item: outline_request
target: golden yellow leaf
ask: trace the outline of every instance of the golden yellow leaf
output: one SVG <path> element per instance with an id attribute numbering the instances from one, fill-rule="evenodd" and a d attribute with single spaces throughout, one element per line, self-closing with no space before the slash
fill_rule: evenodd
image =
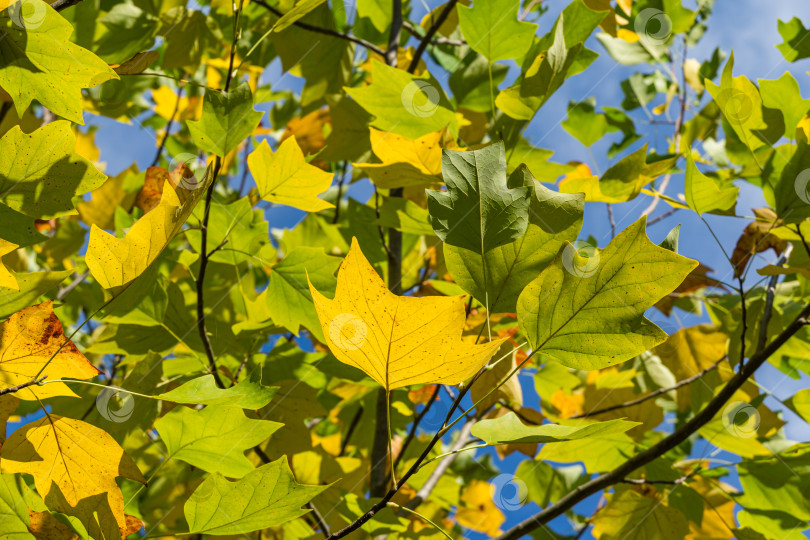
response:
<path id="1" fill-rule="evenodd" d="M 94 163 L 98 162 L 101 153 L 95 143 L 95 128 L 90 128 L 86 133 L 79 130 L 78 127 L 74 127 L 73 131 L 76 138 L 75 152 L 86 159 Z"/>
<path id="2" fill-rule="evenodd" d="M 585 396 L 581 393 L 577 393 L 567 394 L 561 387 L 550 397 L 550 404 L 559 412 L 558 416 L 563 419 L 571 418 L 582 413 L 584 404 Z"/>
<path id="3" fill-rule="evenodd" d="M 12 394 L 8 394 L 0 396 L 0 450 L 6 438 L 6 431 L 8 423 L 14 419 L 14 415 L 20 403 L 20 400 Z"/>
<path id="4" fill-rule="evenodd" d="M 331 186 L 333 175 L 307 163 L 303 153 L 297 142 L 295 137 L 290 137 L 281 143 L 277 151 L 273 153 L 266 141 L 262 141 L 258 148 L 247 157 L 248 166 L 257 184 L 259 194 L 261 198 L 270 202 L 288 205 L 309 212 L 315 212 L 335 206 L 317 197 Z"/>
<path id="5" fill-rule="evenodd" d="M 282 142 L 291 137 L 295 137 L 297 143 L 305 155 L 310 155 L 315 154 L 323 148 L 325 143 L 324 126 L 331 122 L 329 109 L 318 109 L 302 117 L 297 116 L 288 122 L 281 139 Z"/>
<path id="6" fill-rule="evenodd" d="M 146 480 L 133 461 L 110 435 L 101 429 L 84 422 L 55 415 L 46 416 L 19 429 L 9 436 L 2 449 L 0 469 L 4 473 L 23 473 L 32 475 L 37 490 L 51 509 L 78 517 L 88 528 L 91 535 L 99 537 L 96 530 L 100 524 L 102 534 L 115 539 L 127 525 L 122 493 L 115 481 L 116 477 L 124 477 L 145 484 Z"/>
<path id="7" fill-rule="evenodd" d="M 357 163 L 353 165 L 363 170 L 378 187 L 386 189 L 418 185 L 423 186 L 441 182 L 441 164 L 443 142 L 449 147 L 447 131 L 440 131 L 429 133 L 416 139 L 412 139 L 396 134 L 369 128 L 372 150 L 382 163 Z"/>
<path id="8" fill-rule="evenodd" d="M 135 190 L 127 189 L 133 176 L 138 174 L 137 164 L 134 164 L 114 177 L 109 177 L 102 186 L 91 192 L 91 201 L 80 201 L 77 206 L 81 220 L 89 226 L 96 225 L 103 229 L 114 229 L 114 219 L 116 207 L 120 207 L 127 212 L 132 208 L 136 195 Z"/>
<path id="9" fill-rule="evenodd" d="M 460 496 L 464 506 L 460 505 L 456 513 L 456 519 L 460 525 L 488 535 L 492 537 L 499 535 L 501 525 L 505 521 L 505 517 L 498 507 L 493 503 L 493 493 L 494 487 L 485 481 L 477 480 L 471 480 Z"/>
<path id="10" fill-rule="evenodd" d="M 201 118 L 203 102 L 200 97 L 194 96 L 189 98 L 185 97 L 180 97 L 178 102 L 178 97 L 174 90 L 166 86 L 162 86 L 152 92 L 152 98 L 155 103 L 155 113 L 168 120 L 171 118 L 176 108 L 177 112 L 174 116 L 175 122 L 185 122 L 191 120 L 196 120 Z"/>
<path id="11" fill-rule="evenodd" d="M 700 524 L 689 521 L 690 533 L 685 540 L 701 540 L 705 539 L 720 540 L 730 540 L 735 538 L 735 503 L 729 496 L 737 491 L 731 486 L 718 480 L 710 479 L 696 474 L 689 482 L 688 486 L 700 494 L 704 502 L 704 513 Z"/>
<path id="12" fill-rule="evenodd" d="M 91 379 L 100 373 L 64 334 L 62 324 L 52 310 L 53 301 L 47 301 L 40 304 L 26 308 L 14 314 L 0 325 L 0 389 L 13 387 L 29 381 L 34 378 L 50 358 L 55 355 L 43 372 L 51 382 L 64 378 Z M 15 393 L 16 397 L 28 401 L 58 396 L 77 396 L 66 384 L 54 382 L 39 386 L 30 386 Z"/>
<path id="13" fill-rule="evenodd" d="M 4 287 L 16 290 L 19 290 L 19 286 L 15 277 L 2 263 L 2 256 L 10 253 L 16 250 L 19 246 L 16 244 L 0 238 L 0 287 Z"/>
<path id="14" fill-rule="evenodd" d="M 106 289 L 127 285 L 140 275 L 157 257 L 179 231 L 197 203 L 213 180 L 210 165 L 202 180 L 193 179 L 184 181 L 176 189 L 164 188 L 159 204 L 148 212 L 131 227 L 124 238 L 118 238 L 95 225 L 91 227 L 90 237 L 85 259 L 89 270 L 98 283 Z"/>
<path id="15" fill-rule="evenodd" d="M 431 383 L 458 384 L 475 374 L 499 348 L 505 339 L 500 339 L 484 344 L 474 344 L 462 340 L 461 336 L 465 322 L 465 297 L 402 297 L 391 293 L 364 256 L 355 237 L 339 271 L 335 298 L 331 301 L 309 284 L 318 317 L 328 346 L 340 362 L 359 368 L 388 390 L 410 385 Z"/>

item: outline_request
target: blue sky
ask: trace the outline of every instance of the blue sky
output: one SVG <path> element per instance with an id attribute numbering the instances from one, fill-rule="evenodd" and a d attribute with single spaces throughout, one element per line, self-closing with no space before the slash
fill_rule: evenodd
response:
<path id="1" fill-rule="evenodd" d="M 797 15 L 810 24 L 810 4 L 804 0 L 787 0 L 764 2 L 760 0 L 718 0 L 707 31 L 700 44 L 688 54 L 700 61 L 707 59 L 716 47 L 735 54 L 735 75 L 744 74 L 754 81 L 758 78 L 775 79 L 788 70 L 796 77 L 806 97 L 810 94 L 807 71 L 810 67 L 809 61 L 787 64 L 775 46 L 782 41 L 777 31 L 777 19 L 788 20 Z M 610 135 L 594 145 L 595 164 L 587 150 L 561 127 L 560 122 L 566 118 L 568 102 L 594 97 L 598 106 L 619 106 L 623 96 L 619 83 L 638 70 L 651 72 L 653 67 L 641 66 L 626 67 L 617 65 L 606 53 L 598 41 L 592 37 L 587 46 L 602 55 L 585 73 L 570 79 L 543 108 L 525 134 L 532 143 L 555 151 L 554 161 L 583 161 L 599 171 L 605 171 L 612 163 L 605 158 L 607 148 L 616 138 Z M 96 141 L 101 151 L 101 161 L 107 163 L 107 174 L 114 175 L 136 160 L 142 169 L 150 163 L 154 155 L 156 144 L 153 132 L 134 122 L 129 125 L 87 115 L 88 124 L 100 126 Z M 649 233 L 653 241 L 658 242 L 677 224 L 681 224 L 681 252 L 714 268 L 719 279 L 731 278 L 729 265 L 701 221 L 688 212 L 680 212 L 651 227 Z M 807 378 L 795 382 L 769 366 L 765 366 L 758 375 L 758 381 L 781 398 L 789 398 L 798 388 L 807 387 Z M 607 215 L 604 205 L 588 205 L 581 238 L 594 235 L 602 248 L 610 239 Z M 730 252 L 747 221 L 739 218 L 710 216 L 708 220 L 721 242 Z M 650 136 L 637 142 L 620 157 L 648 142 L 662 153 L 666 151 L 666 137 L 672 135 L 670 126 L 658 126 L 657 130 L 638 121 L 646 118 L 639 110 L 632 115 L 637 122 L 637 129 Z M 617 229 L 621 230 L 637 219 L 650 200 L 641 196 L 637 200 L 614 206 Z M 282 74 L 278 65 L 273 63 L 262 78 L 277 90 L 288 88 L 300 89 L 301 81 L 294 76 Z M 758 190 L 742 183 L 737 213 L 751 216 L 751 209 L 765 205 Z M 270 209 L 267 216 L 272 227 L 291 227 L 303 214 L 286 209 Z M 787 437 L 798 440 L 808 440 L 808 428 L 804 422 L 788 412 L 784 418 L 788 420 Z M 551 11 L 540 20 L 540 35 L 549 30 L 557 15 L 568 2 L 561 0 L 544 0 Z M 518 510 L 507 512 L 507 526 L 512 525 L 536 511 L 535 505 L 528 505 Z M 537 397 L 530 375 L 522 376 L 527 406 L 538 406 Z M 370 193 L 367 185 L 359 183 L 348 193 L 364 201 Z M 679 313 L 680 323 L 685 326 L 705 322 L 706 318 Z M 675 175 L 667 193 L 673 194 L 682 189 L 682 175 Z M 505 471 L 513 470 L 522 457 L 512 456 L 501 464 Z M 775 260 L 775 254 L 768 252 L 757 258 L 756 265 L 762 266 Z M 412 1 L 416 20 L 427 10 L 419 2 Z M 648 315 L 655 321 L 665 320 L 661 314 L 653 310 Z M 767 402 L 774 410 L 785 409 L 773 399 Z M 555 527 L 566 530 L 564 519 L 555 521 Z M 668 210 L 662 202 L 656 214 Z M 666 328 L 671 329 L 678 321 L 670 320 Z M 431 0 L 428 5 L 433 8 L 441 2 Z M 686 0 L 685 6 L 694 7 L 692 0 Z M 712 448 L 701 448 L 701 452 L 711 453 Z M 671 115 L 677 114 L 673 103 Z M 595 505 L 595 499 L 584 507 Z"/>

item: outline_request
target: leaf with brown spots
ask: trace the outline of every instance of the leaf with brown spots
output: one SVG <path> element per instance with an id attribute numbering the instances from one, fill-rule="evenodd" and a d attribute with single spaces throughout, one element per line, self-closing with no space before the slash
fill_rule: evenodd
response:
<path id="1" fill-rule="evenodd" d="M 48 375 L 48 381 L 56 381 L 63 378 L 91 379 L 100 373 L 65 335 L 61 323 L 53 311 L 53 301 L 49 301 L 23 309 L 16 313 L 0 325 L 0 390 L 16 386 L 30 381 L 42 371 L 42 375 Z M 34 384 L 15 393 L 16 397 L 25 400 L 43 399 L 58 396 L 77 396 L 67 385 L 58 381 L 39 386 Z"/>
<path id="2" fill-rule="evenodd" d="M 124 511 L 124 500 L 115 478 L 123 477 L 145 484 L 146 480 L 134 462 L 108 433 L 85 422 L 53 415 L 47 416 L 22 427 L 9 436 L 0 453 L 0 470 L 4 473 L 23 473 L 32 475 L 37 490 L 50 509 L 78 517 L 87 528 L 90 535 L 97 538 L 100 532 L 108 538 L 114 538 L 129 528 Z"/>

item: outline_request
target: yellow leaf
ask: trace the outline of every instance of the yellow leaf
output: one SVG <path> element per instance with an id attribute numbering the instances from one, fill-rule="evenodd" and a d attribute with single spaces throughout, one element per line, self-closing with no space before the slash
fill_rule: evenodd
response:
<path id="1" fill-rule="evenodd" d="M 328 109 L 318 109 L 302 117 L 297 116 L 288 122 L 286 126 L 281 140 L 282 142 L 290 137 L 294 137 L 302 150 L 307 155 L 315 154 L 323 148 L 325 143 L 324 126 L 331 123 L 330 114 Z"/>
<path id="2" fill-rule="evenodd" d="M 335 207 L 317 196 L 327 190 L 331 184 L 333 175 L 307 163 L 303 153 L 297 142 L 295 137 L 290 137 L 281 143 L 277 151 L 273 153 L 266 141 L 262 141 L 258 148 L 247 157 L 248 166 L 257 184 L 260 197 L 267 201 L 294 207 L 309 212 L 314 212 Z"/>
<path id="3" fill-rule="evenodd" d="M 175 122 L 185 122 L 191 120 L 196 120 L 201 118 L 203 102 L 201 98 L 196 96 L 179 98 L 175 91 L 170 88 L 162 85 L 159 89 L 152 91 L 152 98 L 155 103 L 155 113 L 168 120 L 174 115 Z"/>
<path id="4" fill-rule="evenodd" d="M 109 177 L 102 186 L 91 192 L 91 200 L 79 202 L 77 206 L 81 220 L 88 225 L 96 225 L 101 228 L 110 230 L 115 228 L 114 221 L 115 211 L 118 206 L 128 212 L 132 207 L 136 197 L 136 190 L 129 189 L 133 176 L 138 174 L 137 164 L 134 164 L 114 177 Z"/>
<path id="5" fill-rule="evenodd" d="M 0 238 L 0 287 L 4 287 L 16 290 L 19 290 L 19 286 L 15 277 L 2 263 L 2 256 L 10 253 L 16 250 L 19 246 L 4 239 Z"/>
<path id="6" fill-rule="evenodd" d="M 733 529 L 735 525 L 735 503 L 729 496 L 737 491 L 731 486 L 717 480 L 711 480 L 699 475 L 690 478 L 688 486 L 700 494 L 705 504 L 705 509 L 700 524 L 690 521 L 690 533 L 685 540 L 701 540 L 705 539 L 720 540 L 730 540 L 736 537 Z"/>
<path id="7" fill-rule="evenodd" d="M 127 285 L 145 271 L 178 232 L 212 181 L 213 177 L 210 165 L 202 181 L 198 182 L 195 178 L 185 180 L 175 189 L 165 186 L 159 204 L 148 212 L 131 227 L 124 238 L 119 239 L 95 225 L 91 227 L 90 237 L 85 259 L 89 270 L 98 283 L 106 289 Z"/>
<path id="8" fill-rule="evenodd" d="M 95 129 L 91 128 L 85 133 L 74 127 L 73 131 L 76 138 L 75 152 L 86 159 L 94 163 L 98 162 L 100 156 L 100 152 L 95 143 Z"/>
<path id="9" fill-rule="evenodd" d="M 459 524 L 492 537 L 499 535 L 501 524 L 505 521 L 505 517 L 498 507 L 493 503 L 493 493 L 494 487 L 484 481 L 478 480 L 471 480 L 462 494 L 461 499 L 464 505 L 459 507 L 456 513 L 456 518 Z"/>
<path id="10" fill-rule="evenodd" d="M 475 344 L 462 341 L 461 336 L 465 322 L 465 297 L 399 297 L 388 291 L 384 283 L 363 255 L 355 238 L 339 270 L 335 297 L 332 301 L 321 294 L 310 284 L 310 288 L 318 317 L 324 332 L 326 343 L 334 355 L 342 362 L 359 368 L 388 390 L 410 385 L 433 383 L 458 384 L 475 374 L 499 348 L 505 339 L 500 339 L 484 344 Z"/>
<path id="11" fill-rule="evenodd" d="M 571 418 L 582 413 L 585 399 L 584 395 L 580 393 L 567 394 L 562 388 L 556 391 L 550 398 L 550 404 L 559 412 L 558 416 L 563 419 Z"/>
<path id="12" fill-rule="evenodd" d="M 79 351 L 74 344 L 65 337 L 61 323 L 54 313 L 51 300 L 40 304 L 26 308 L 14 314 L 0 325 L 0 388 L 13 387 L 29 381 L 36 376 L 42 367 L 55 354 L 43 372 L 51 382 L 64 378 L 90 379 L 101 373 Z M 65 396 L 78 397 L 65 383 L 54 382 L 39 386 L 30 386 L 15 393 L 16 397 L 29 401 L 57 396 Z"/>
<path id="13" fill-rule="evenodd" d="M 380 188 L 387 189 L 417 185 L 422 186 L 434 184 L 441 182 L 442 143 L 447 141 L 448 135 L 446 131 L 432 132 L 413 140 L 397 134 L 369 128 L 372 150 L 382 163 L 358 163 L 354 165 L 366 172 L 371 180 Z"/>
<path id="14" fill-rule="evenodd" d="M 115 480 L 119 476 L 146 484 L 145 478 L 132 460 L 108 433 L 85 422 L 53 415 L 46 416 L 19 429 L 9 436 L 3 447 L 0 468 L 3 473 L 23 473 L 32 475 L 37 490 L 51 509 L 78 517 L 88 528 L 91 536 L 98 538 L 98 526 L 107 538 L 116 538 L 127 525 L 122 494 Z"/>
<path id="15" fill-rule="evenodd" d="M 726 353 L 728 340 L 728 336 L 707 325 L 701 325 L 682 329 L 672 335 L 663 343 L 654 349 L 653 353 L 659 356 L 664 365 L 671 371 L 677 380 L 682 380 L 695 375 L 721 359 Z M 690 388 L 688 385 L 677 389 L 677 402 L 680 410 L 684 412 L 690 405 Z"/>

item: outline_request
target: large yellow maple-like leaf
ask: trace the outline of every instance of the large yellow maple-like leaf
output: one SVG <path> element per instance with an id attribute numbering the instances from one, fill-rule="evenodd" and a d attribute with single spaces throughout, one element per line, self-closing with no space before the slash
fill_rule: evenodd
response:
<path id="1" fill-rule="evenodd" d="M 342 362 L 359 368 L 388 390 L 410 385 L 431 383 L 458 384 L 475 374 L 490 358 L 505 340 L 501 339 L 484 344 L 476 344 L 461 340 L 465 319 L 464 296 L 448 297 L 412 297 L 398 296 L 388 291 L 384 283 L 363 255 L 357 240 L 353 239 L 350 251 L 339 269 L 335 298 L 331 300 L 321 294 L 309 284 L 318 317 L 323 329 L 327 345 L 336 357 Z"/>
<path id="2" fill-rule="evenodd" d="M 149 267 L 179 231 L 210 184 L 214 180 L 210 165 L 202 180 L 184 177 L 178 186 L 164 186 L 159 204 L 143 215 L 129 230 L 124 238 L 118 238 L 94 225 L 92 226 L 85 260 L 92 275 L 101 286 L 107 289 L 128 285 Z"/>
<path id="3" fill-rule="evenodd" d="M 15 277 L 2 263 L 2 256 L 11 253 L 19 247 L 18 245 L 0 238 L 0 287 L 7 287 L 15 290 L 19 290 L 19 286 Z"/>
<path id="4" fill-rule="evenodd" d="M 82 523 L 93 529 L 100 525 L 101 533 L 110 538 L 116 538 L 127 525 L 123 496 L 115 480 L 119 476 L 145 484 L 146 480 L 133 461 L 110 435 L 101 429 L 81 421 L 53 415 L 47 416 L 20 428 L 8 437 L 0 454 L 0 470 L 4 473 L 25 473 L 33 476 L 36 488 L 50 509 L 79 517 Z M 101 537 L 90 530 L 92 537 Z"/>
<path id="5" fill-rule="evenodd" d="M 55 381 L 64 377 L 79 379 L 91 379 L 100 373 L 64 334 L 62 324 L 52 310 L 52 300 L 24 309 L 14 314 L 0 325 L 0 389 L 14 387 L 27 382 L 36 376 L 53 355 L 55 355 L 42 373 L 48 376 L 48 381 Z M 77 396 L 65 383 L 54 382 L 39 386 L 30 386 L 15 393 L 16 397 L 25 400 L 33 400 L 59 396 Z"/>
<path id="6" fill-rule="evenodd" d="M 258 188 L 259 196 L 266 201 L 287 205 L 309 212 L 315 212 L 335 206 L 317 197 L 331 186 L 333 175 L 307 162 L 294 136 L 284 140 L 274 154 L 266 141 L 262 141 L 258 148 L 248 156 L 247 162 Z"/>

